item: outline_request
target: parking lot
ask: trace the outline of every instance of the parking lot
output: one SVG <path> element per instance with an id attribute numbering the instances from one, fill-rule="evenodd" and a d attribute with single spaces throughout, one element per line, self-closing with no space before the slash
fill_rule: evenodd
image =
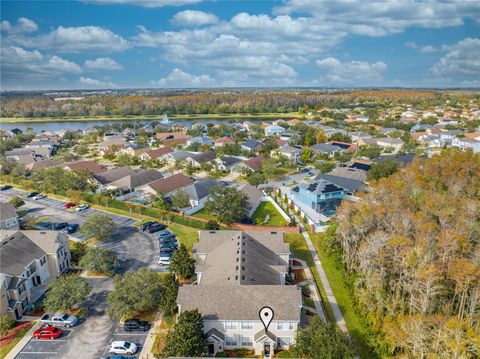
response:
<path id="1" fill-rule="evenodd" d="M 147 337 L 147 333 L 126 333 L 118 322 L 110 320 L 107 315 L 107 297 L 112 288 L 113 282 L 112 278 L 88 278 L 87 281 L 92 289 L 92 292 L 84 304 L 89 310 L 84 321 L 74 328 L 68 329 L 66 335 L 56 340 L 41 340 L 31 339 L 16 358 L 74 358 L 97 359 L 108 354 L 111 342 L 118 340 L 134 342 L 140 350 Z M 118 262 L 116 273 L 121 275 L 127 271 L 148 267 L 158 271 L 165 271 L 169 269 L 158 264 L 159 242 L 156 235 L 140 231 L 134 226 L 135 220 L 124 216 L 108 213 L 118 226 L 117 231 L 106 240 L 97 244 L 116 253 Z M 64 222 L 82 224 L 89 215 L 96 213 L 106 213 L 93 208 L 80 212 L 62 208 L 66 202 L 48 197 L 40 200 L 26 199 L 21 209 L 37 218 L 44 219 L 39 224 L 42 228 L 51 229 L 53 224 Z M 7 201 L 14 196 L 26 197 L 27 192 L 14 189 L 10 189 L 0 192 L 0 201 Z M 75 240 L 86 240 L 83 235 L 78 232 L 70 236 Z"/>

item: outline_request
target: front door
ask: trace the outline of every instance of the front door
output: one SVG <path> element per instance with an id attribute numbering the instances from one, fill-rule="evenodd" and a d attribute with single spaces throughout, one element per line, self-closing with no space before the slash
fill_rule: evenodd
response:
<path id="1" fill-rule="evenodd" d="M 215 355 L 215 347 L 214 343 L 208 343 L 208 354 L 212 356 Z"/>
<path id="2" fill-rule="evenodd" d="M 264 357 L 266 358 L 270 358 L 272 357 L 271 352 L 272 352 L 271 348 L 271 344 L 269 343 L 265 343 L 264 346 Z"/>
<path id="3" fill-rule="evenodd" d="M 21 317 L 18 310 L 18 307 L 15 307 L 15 311 L 14 311 L 16 319 L 19 319 Z"/>

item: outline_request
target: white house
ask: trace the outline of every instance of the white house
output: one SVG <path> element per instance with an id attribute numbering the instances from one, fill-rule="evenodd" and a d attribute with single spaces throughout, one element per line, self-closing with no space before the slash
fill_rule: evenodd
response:
<path id="1" fill-rule="evenodd" d="M 7 202 L 3 202 L 1 203 L 0 204 L 0 229 L 20 229 L 19 224 L 18 217 L 16 209 L 11 203 Z"/>
<path id="2" fill-rule="evenodd" d="M 272 125 L 265 127 L 264 132 L 265 132 L 265 136 L 269 136 L 282 134 L 286 129 L 283 127 L 276 124 L 272 124 Z"/>
<path id="3" fill-rule="evenodd" d="M 180 286 L 177 300 L 178 312 L 196 309 L 201 313 L 208 344 L 209 356 L 228 349 L 242 348 L 255 350 L 256 355 L 263 353 L 265 358 L 272 358 L 275 348 L 286 348 L 295 343 L 297 329 L 300 323 L 302 304 L 301 292 L 296 286 L 284 284 L 289 267 L 290 253 L 289 245 L 285 243 L 281 232 L 256 231 L 225 231 L 199 231 L 199 242 L 195 243 L 193 252 L 196 264 L 197 284 Z M 266 331 L 259 317 L 259 310 L 266 306 L 270 307 L 274 313 L 274 318 Z"/>
<path id="4" fill-rule="evenodd" d="M 454 138 L 452 141 L 452 146 L 460 148 L 461 151 L 465 151 L 470 148 L 475 153 L 476 153 L 480 152 L 480 141 L 467 137 L 463 137 L 465 138 Z"/>

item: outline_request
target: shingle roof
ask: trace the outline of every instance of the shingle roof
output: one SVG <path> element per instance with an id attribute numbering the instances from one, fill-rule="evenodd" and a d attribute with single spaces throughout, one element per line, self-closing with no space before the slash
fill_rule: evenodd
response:
<path id="1" fill-rule="evenodd" d="M 240 184 L 232 184 L 233 187 L 237 187 L 238 190 L 244 193 L 247 197 L 247 210 L 251 211 L 250 210 L 257 205 L 257 204 L 263 196 L 263 192 L 257 188 L 247 183 L 244 183 Z"/>
<path id="2" fill-rule="evenodd" d="M 20 276 L 25 270 L 25 268 L 32 260 L 41 258 L 47 253 L 43 250 L 20 231 L 2 231 L 1 235 L 2 239 L 0 243 L 0 272 L 13 276 Z"/>
<path id="3" fill-rule="evenodd" d="M 92 161 L 76 161 L 78 162 L 74 162 L 66 164 L 66 168 L 67 167 L 72 170 L 79 169 L 87 170 L 88 171 L 92 174 L 101 173 L 101 172 L 105 172 L 107 170 L 105 168 Z"/>
<path id="4" fill-rule="evenodd" d="M 354 193 L 352 192 L 363 191 L 366 187 L 366 186 L 363 182 L 352 179 L 350 179 L 333 175 L 325 174 L 319 174 L 316 178 L 316 180 L 320 180 L 322 179 L 327 181 L 337 186 L 343 187 L 344 188 L 348 191 Z"/>
<path id="5" fill-rule="evenodd" d="M 220 159 L 223 164 L 224 165 L 228 167 L 234 165 L 234 164 L 242 162 L 242 159 L 236 157 L 230 156 L 222 156 Z"/>
<path id="6" fill-rule="evenodd" d="M 329 144 L 319 144 L 308 147 L 308 148 L 314 151 L 327 153 L 331 153 L 338 152 L 343 149 L 338 146 L 333 145 Z"/>
<path id="7" fill-rule="evenodd" d="M 209 190 L 213 187 L 219 186 L 223 186 L 225 185 L 221 182 L 211 179 L 205 179 L 196 182 L 189 186 L 185 189 L 189 195 L 189 198 L 198 201 L 208 196 L 209 192 Z"/>
<path id="8" fill-rule="evenodd" d="M 17 217 L 17 213 L 16 209 L 11 203 L 7 202 L 1 202 L 0 205 L 0 221 L 5 221 L 5 220 Z"/>
<path id="9" fill-rule="evenodd" d="M 214 160 L 216 157 L 216 153 L 212 151 L 208 151 L 206 152 L 201 153 L 191 156 L 191 157 L 193 160 L 199 163 L 201 163 Z"/>
<path id="10" fill-rule="evenodd" d="M 143 153 L 153 158 L 158 158 L 163 156 L 169 153 L 173 152 L 173 149 L 169 147 L 162 147 L 164 148 L 160 148 L 146 151 Z"/>
<path id="11" fill-rule="evenodd" d="M 110 183 L 112 185 L 125 189 L 133 189 L 161 179 L 163 176 L 160 172 L 152 169 L 138 172 L 128 175 Z"/>
<path id="12" fill-rule="evenodd" d="M 100 173 L 94 174 L 93 177 L 99 182 L 104 185 L 118 180 L 124 177 L 134 174 L 136 172 L 127 166 L 124 167 L 118 168 Z"/>
<path id="13" fill-rule="evenodd" d="M 258 148 L 263 148 L 264 146 L 265 145 L 261 142 L 257 140 L 253 139 L 249 139 L 243 143 L 242 142 L 242 146 L 246 147 L 252 150 L 254 150 Z"/>
<path id="14" fill-rule="evenodd" d="M 262 169 L 262 165 L 266 158 L 262 156 L 258 156 L 244 162 L 244 164 L 251 168 L 252 170 L 257 171 L 261 171 Z"/>
<path id="15" fill-rule="evenodd" d="M 149 187 L 156 191 L 164 194 L 165 195 L 171 192 L 181 188 L 185 187 L 194 183 L 194 182 L 191 178 L 184 175 L 180 173 L 181 174 L 176 174 L 172 176 L 155 181 L 149 184 Z"/>

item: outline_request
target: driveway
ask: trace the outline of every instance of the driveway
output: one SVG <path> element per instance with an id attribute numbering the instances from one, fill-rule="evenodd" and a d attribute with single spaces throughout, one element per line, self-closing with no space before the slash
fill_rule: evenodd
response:
<path id="1" fill-rule="evenodd" d="M 86 279 L 93 290 L 85 304 L 89 310 L 84 321 L 76 327 L 65 337 L 55 341 L 42 341 L 30 340 L 21 353 L 15 358 L 76 358 L 95 359 L 107 355 L 111 342 L 115 340 L 124 340 L 136 343 L 141 348 L 147 336 L 143 333 L 125 333 L 119 322 L 110 320 L 107 315 L 107 297 L 113 286 L 113 278 L 91 278 Z M 98 244 L 103 247 L 114 251 L 117 255 L 119 265 L 116 271 L 117 274 L 123 274 L 128 271 L 146 267 L 159 271 L 168 270 L 157 265 L 159 249 L 159 241 L 154 235 L 141 232 L 133 224 L 135 220 L 124 216 L 108 213 L 118 226 L 117 231 L 108 239 Z M 92 208 L 82 212 L 64 209 L 63 206 L 66 202 L 52 198 L 46 198 L 41 200 L 25 199 L 25 205 L 20 208 L 26 210 L 37 218 L 49 217 L 39 225 L 50 230 L 53 223 L 65 222 L 82 224 L 88 216 L 94 213 L 106 213 Z M 25 196 L 26 192 L 14 189 L 0 192 L 0 201 L 7 201 L 14 196 Z M 79 233 L 75 233 L 73 240 L 85 240 L 84 236 Z"/>

